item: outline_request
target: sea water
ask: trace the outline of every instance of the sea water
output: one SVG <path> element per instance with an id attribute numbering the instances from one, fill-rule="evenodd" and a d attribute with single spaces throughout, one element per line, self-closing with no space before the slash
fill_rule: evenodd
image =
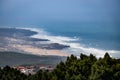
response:
<path id="1" fill-rule="evenodd" d="M 120 47 L 120 35 L 119 28 L 118 26 L 114 26 L 108 23 L 106 24 L 83 24 L 79 23 L 75 24 L 67 23 L 68 24 L 63 23 L 58 24 L 54 23 L 55 24 L 47 24 L 43 26 L 40 26 L 28 28 L 31 30 L 39 32 L 38 33 L 37 35 L 33 35 L 33 37 L 38 38 L 43 38 L 48 39 L 52 42 L 70 46 L 70 48 L 64 49 L 62 50 L 71 54 L 79 55 L 81 53 L 89 54 L 91 53 L 99 57 L 103 56 L 105 53 L 106 52 L 110 53 L 111 56 L 115 57 L 119 57 Z"/>

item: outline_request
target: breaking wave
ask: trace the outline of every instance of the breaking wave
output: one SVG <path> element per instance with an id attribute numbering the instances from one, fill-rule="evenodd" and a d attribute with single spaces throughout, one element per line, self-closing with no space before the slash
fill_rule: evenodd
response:
<path id="1" fill-rule="evenodd" d="M 57 43 L 70 46 L 69 48 L 61 50 L 70 54 L 73 54 L 77 56 L 81 54 L 79 53 L 83 53 L 89 55 L 91 53 L 98 57 L 103 57 L 106 52 L 107 52 L 113 57 L 119 58 L 118 57 L 120 56 L 119 52 L 120 54 L 120 51 L 118 50 L 106 50 L 90 47 L 86 47 L 82 44 L 78 42 L 80 39 L 81 38 L 74 37 L 60 36 L 61 35 L 55 36 L 44 30 L 39 28 L 21 28 L 23 29 L 27 29 L 28 30 L 37 32 L 39 34 L 32 35 L 31 37 L 35 38 L 44 39 L 48 39 L 49 41 L 49 43 Z"/>

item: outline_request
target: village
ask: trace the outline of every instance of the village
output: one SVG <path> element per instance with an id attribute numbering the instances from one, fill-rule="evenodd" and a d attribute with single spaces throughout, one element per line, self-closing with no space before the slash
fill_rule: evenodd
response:
<path id="1" fill-rule="evenodd" d="M 26 66 L 22 65 L 23 66 L 14 66 L 13 68 L 18 70 L 22 73 L 26 74 L 27 75 L 31 74 L 32 75 L 36 74 L 39 70 L 46 71 L 50 72 L 54 70 L 54 69 L 55 68 L 50 65 L 30 65 Z"/>

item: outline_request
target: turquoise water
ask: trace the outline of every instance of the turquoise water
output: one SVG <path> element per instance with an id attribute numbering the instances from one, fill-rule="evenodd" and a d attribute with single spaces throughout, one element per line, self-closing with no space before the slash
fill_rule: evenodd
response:
<path id="1" fill-rule="evenodd" d="M 42 27 L 38 27 L 41 28 L 53 35 L 58 36 L 62 36 L 74 38 L 76 38 L 80 39 L 75 42 L 80 43 L 87 47 L 91 47 L 96 48 L 107 50 L 120 50 L 120 32 L 118 30 L 120 29 L 119 26 L 112 25 L 111 23 L 107 24 L 81 24 L 80 23 L 74 24 L 68 24 L 62 23 L 64 24 L 59 24 L 53 23 L 55 24 L 49 24 Z"/>

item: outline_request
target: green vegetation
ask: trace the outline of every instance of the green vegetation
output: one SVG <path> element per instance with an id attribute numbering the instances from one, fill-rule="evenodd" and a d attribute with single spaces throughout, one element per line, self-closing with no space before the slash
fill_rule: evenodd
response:
<path id="1" fill-rule="evenodd" d="M 53 66 L 54 66 L 61 61 L 65 61 L 66 59 L 66 57 L 54 56 L 38 56 L 30 54 L 26 54 L 17 52 L 8 52 L 10 51 L 6 52 L 7 51 L 1 52 L 0 50 L 0 66 L 10 65 L 9 66 L 17 65 L 15 66 L 23 64 L 24 65 L 25 64 L 29 64 L 27 65 L 32 64 L 36 64 L 41 65 L 39 64 L 45 65 L 49 65 L 49 64 Z"/>
<path id="2" fill-rule="evenodd" d="M 7 66 L 2 69 L 0 69 L 0 80 L 120 80 L 120 59 L 115 59 L 110 57 L 108 53 L 106 53 L 103 58 L 101 58 L 97 59 L 96 57 L 91 54 L 89 56 L 82 54 L 80 55 L 80 59 L 78 59 L 73 55 L 72 54 L 69 58 L 68 56 L 66 62 L 60 62 L 52 72 L 44 71 L 40 71 L 42 70 L 38 71 L 35 75 L 28 75 L 28 76 L 23 74 L 16 70 Z"/>
<path id="3" fill-rule="evenodd" d="M 8 66 L 7 66 L 2 69 L 0 69 L 0 80 L 24 80 L 28 77 L 19 71 L 15 69 L 11 68 Z"/>

